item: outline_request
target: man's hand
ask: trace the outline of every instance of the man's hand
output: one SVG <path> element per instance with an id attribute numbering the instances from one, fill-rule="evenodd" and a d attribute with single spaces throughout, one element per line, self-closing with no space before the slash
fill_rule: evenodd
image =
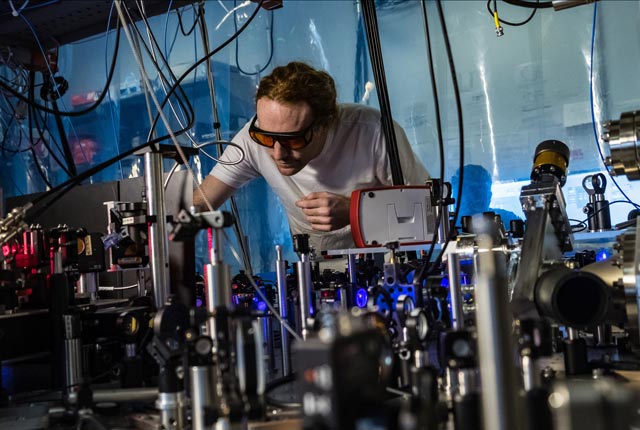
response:
<path id="1" fill-rule="evenodd" d="M 314 230 L 323 231 L 327 232 L 339 229 L 349 224 L 349 219 L 350 199 L 347 197 L 327 192 L 314 192 L 297 201 L 295 205 L 301 208 L 307 220 L 311 225 Z"/>

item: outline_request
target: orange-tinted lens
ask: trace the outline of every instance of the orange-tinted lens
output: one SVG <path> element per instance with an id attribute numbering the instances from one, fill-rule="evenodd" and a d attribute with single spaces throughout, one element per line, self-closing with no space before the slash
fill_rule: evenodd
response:
<path id="1" fill-rule="evenodd" d="M 250 136 L 255 142 L 259 144 L 270 148 L 274 146 L 274 141 L 273 137 L 257 132 L 249 132 Z"/>
<path id="2" fill-rule="evenodd" d="M 304 137 L 300 136 L 301 137 L 283 138 L 281 137 L 277 139 L 281 144 L 282 145 L 290 149 L 297 150 L 304 148 L 307 144 L 307 143 Z"/>

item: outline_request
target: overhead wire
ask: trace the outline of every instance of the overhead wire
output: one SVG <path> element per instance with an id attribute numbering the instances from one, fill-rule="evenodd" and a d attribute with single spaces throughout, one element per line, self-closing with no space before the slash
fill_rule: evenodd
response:
<path id="1" fill-rule="evenodd" d="M 32 219 L 36 218 L 48 209 L 51 205 L 57 201 L 76 185 L 91 175 L 96 173 L 113 164 L 133 154 L 141 149 L 161 142 L 171 137 L 165 135 L 153 139 L 135 148 L 132 148 L 81 173 L 76 177 L 56 186 L 42 195 L 37 197 L 32 203 L 34 206 L 42 204 L 43 206 L 37 211 L 32 208 L 27 218 Z M 259 10 L 264 0 L 260 0 L 254 12 L 241 28 L 234 34 L 190 67 L 180 76 L 169 90 L 167 97 L 163 100 L 162 105 L 166 104 L 167 100 L 178 88 L 181 82 L 196 68 L 205 61 L 227 46 L 240 34 L 246 29 Z M 193 121 L 184 128 L 174 133 L 176 136 L 185 133 L 193 126 Z M 154 127 L 159 117 L 158 113 L 155 118 L 155 123 L 151 126 Z"/>
<path id="2" fill-rule="evenodd" d="M 176 77 L 171 69 L 167 58 L 163 56 L 157 40 L 152 32 L 147 18 L 141 6 L 141 4 L 138 0 L 137 4 L 148 34 L 150 47 L 145 47 L 158 71 L 159 77 L 159 81 L 165 95 L 168 93 L 166 85 L 172 84 L 161 71 L 161 66 L 158 64 L 156 56 L 156 49 L 158 50 L 160 58 L 168 69 L 169 76 L 175 83 Z M 243 149 L 238 145 L 232 142 L 229 142 L 218 139 L 213 143 L 209 142 L 205 145 L 199 144 L 188 132 L 186 135 L 187 139 L 191 141 L 193 147 L 199 149 L 204 146 L 208 146 L 212 144 L 221 145 L 225 144 L 236 147 L 240 152 L 240 158 L 235 161 L 229 161 L 219 160 L 202 150 L 204 155 L 221 164 L 228 165 L 234 165 L 243 161 L 245 156 Z M 170 100 L 168 100 L 168 104 L 175 118 L 181 127 L 185 126 Z M 180 112 L 185 115 L 183 110 L 179 106 Z M 189 109 L 194 116 L 193 108 Z M 151 138 L 151 130 L 148 137 Z M 136 27 L 139 35 L 141 35 Z M 186 94 L 183 96 L 186 98 Z"/>
<path id="3" fill-rule="evenodd" d="M 244 71 L 240 65 L 239 58 L 239 40 L 237 37 L 235 40 L 235 63 L 238 70 L 241 73 L 248 76 L 255 76 L 259 75 L 267 69 L 271 63 L 274 55 L 274 12 L 270 10 L 269 38 L 269 43 L 270 53 L 267 61 L 263 67 L 256 66 L 257 71 L 253 72 Z M 234 0 L 233 17 L 234 27 L 234 31 L 237 31 L 237 13 L 236 4 L 237 0 Z"/>
<path id="4" fill-rule="evenodd" d="M 231 195 L 228 200 L 234 220 L 233 226 L 244 260 L 244 265 L 250 277 L 253 272 L 248 245 L 242 228 L 240 215 L 235 197 Z M 206 75 L 213 118 L 215 138 L 219 141 L 223 139 L 220 128 L 221 126 L 217 104 L 214 76 L 213 69 L 211 61 L 206 61 Z M 199 18 L 199 22 L 200 34 L 204 51 L 206 52 L 209 48 L 209 38 L 207 25 L 204 16 L 204 2 L 200 0 L 199 7 L 202 12 Z M 219 158 L 225 149 L 220 145 L 216 147 Z"/>
<path id="5" fill-rule="evenodd" d="M 441 0 L 436 0 L 439 18 L 449 66 L 456 105 L 459 139 L 459 187 L 456 198 L 456 211 L 453 221 L 453 225 L 456 225 L 459 217 L 462 198 L 462 194 L 464 179 L 464 127 L 462 106 L 454 59 L 442 6 Z M 448 238 L 443 245 L 436 259 L 427 274 L 431 273 L 433 269 L 437 267 L 443 256 L 450 241 L 454 239 L 455 235 L 454 229 L 451 229 Z M 425 264 L 429 264 L 428 260 Z"/>
<path id="6" fill-rule="evenodd" d="M 118 22 L 117 27 L 118 30 L 115 43 L 116 45 L 108 77 L 104 87 L 97 99 L 92 105 L 84 109 L 73 111 L 61 111 L 57 113 L 62 116 L 77 117 L 82 116 L 96 109 L 102 102 L 106 96 L 107 92 L 112 80 L 115 70 L 117 55 L 120 39 L 119 23 Z M 29 103 L 28 98 L 24 97 L 20 92 L 12 88 L 4 82 L 0 81 L 0 88 L 3 89 L 24 102 Z M 33 106 L 41 111 L 56 115 L 56 112 L 48 107 L 34 102 Z"/>
<path id="7" fill-rule="evenodd" d="M 425 29 L 425 41 L 427 50 L 428 58 L 431 87 L 434 105 L 434 109 L 436 120 L 436 125 L 439 154 L 439 164 L 441 184 L 444 185 L 445 169 L 444 142 L 437 84 L 435 73 L 428 17 L 426 2 L 425 0 L 421 0 L 421 7 Z M 434 239 L 430 246 L 425 259 L 427 263 L 423 266 L 416 279 L 418 283 L 422 283 L 422 277 L 426 268 L 432 257 L 435 249 L 436 242 Z M 436 220 L 435 231 L 439 231 L 440 224 L 442 221 L 440 216 Z M 441 186 L 439 190 L 441 194 L 438 197 L 442 204 L 444 197 L 442 194 L 444 191 L 444 186 Z"/>
<path id="8" fill-rule="evenodd" d="M 52 89 L 58 97 L 51 97 L 52 112 L 55 116 L 56 124 L 58 129 L 64 156 L 68 167 L 73 175 L 77 174 L 76 169 L 67 140 L 66 134 L 56 100 L 59 98 L 66 112 L 66 107 L 62 98 L 63 93 L 61 93 L 46 53 L 38 35 L 28 19 L 18 10 L 17 15 L 25 22 L 32 34 L 35 40 L 47 69 L 49 76 L 43 73 L 43 82 L 49 81 Z M 79 139 L 73 123 L 69 120 L 70 128 L 75 138 L 79 143 Z M 81 152 L 86 162 L 89 161 L 81 145 L 80 148 Z M 35 97 L 31 102 L 35 105 Z"/>
<path id="9" fill-rule="evenodd" d="M 589 74 L 589 88 L 591 121 L 596 147 L 602 163 L 608 175 L 616 187 L 628 202 L 636 207 L 640 207 L 640 206 L 632 201 L 622 189 L 611 172 L 607 167 L 600 143 L 599 137 L 596 124 L 594 103 L 594 81 L 593 77 L 594 63 L 594 57 L 597 22 L 597 9 L 598 3 L 594 1 L 594 8 L 592 24 L 592 29 L 590 51 Z"/>
<path id="10" fill-rule="evenodd" d="M 194 5 L 191 5 L 192 8 L 194 13 L 194 21 L 189 30 L 185 30 L 183 25 L 181 11 L 180 13 L 180 9 L 177 9 L 176 12 L 178 19 L 179 28 L 182 35 L 186 37 L 191 35 L 194 31 L 197 25 L 199 17 L 201 12 L 196 10 Z"/>
<path id="11" fill-rule="evenodd" d="M 163 109 L 154 91 L 149 78 L 144 71 L 144 67 L 141 52 L 137 49 L 133 40 L 133 36 L 128 27 L 125 15 L 123 11 L 122 0 L 115 0 L 118 13 L 126 36 L 129 41 L 136 62 L 140 70 L 142 79 L 144 84 L 149 91 L 149 94 L 162 121 L 165 128 L 170 136 L 171 140 L 175 147 L 179 156 L 193 180 L 197 184 L 197 179 L 189 165 L 183 150 L 171 128 L 167 118 L 162 109 Z M 206 200 L 206 196 L 200 186 L 197 187 L 205 200 L 205 202 L 212 212 L 213 210 L 210 203 Z M 135 28 L 135 23 L 132 24 Z"/>
<path id="12" fill-rule="evenodd" d="M 553 7 L 553 3 L 551 1 L 543 2 L 538 2 L 534 3 L 526 1 L 520 0 L 504 0 L 506 4 L 507 3 L 512 5 L 519 6 L 529 8 L 534 8 L 538 9 L 549 8 Z"/>
<path id="13" fill-rule="evenodd" d="M 49 189 L 51 189 L 52 185 L 49 179 L 46 175 L 41 165 L 35 150 L 35 146 L 33 138 L 33 128 L 32 121 L 33 119 L 31 115 L 28 115 L 28 135 L 30 150 L 36 170 Z M 29 74 L 29 81 L 31 89 L 29 94 L 29 98 L 34 99 L 33 87 L 33 83 L 35 79 L 35 72 L 31 71 Z"/>
<path id="14" fill-rule="evenodd" d="M 361 4 L 371 62 L 380 108 L 382 129 L 384 137 L 390 166 L 393 185 L 403 185 L 404 181 L 395 132 L 395 126 L 392 115 L 387 87 L 378 26 L 375 1 L 373 0 L 362 0 Z"/>
<path id="15" fill-rule="evenodd" d="M 185 78 L 202 63 L 209 60 L 214 55 L 223 49 L 227 46 L 246 29 L 253 20 L 261 7 L 264 0 L 260 0 L 254 11 L 247 21 L 241 26 L 239 30 L 219 45 L 196 62 L 180 75 L 168 92 L 162 103 L 161 103 L 159 112 L 155 116 L 153 124 L 151 125 L 151 129 L 154 129 L 157 125 L 161 112 L 161 110 L 165 105 L 170 97 L 177 89 Z M 213 210 L 200 185 L 196 179 L 196 184 L 198 185 L 198 189 L 204 199 L 206 205 L 209 210 Z"/>
<path id="16" fill-rule="evenodd" d="M 109 85 L 107 88 L 107 101 L 109 108 L 111 122 L 113 130 L 116 153 L 120 154 L 119 132 L 116 125 L 113 102 L 111 95 L 111 89 Z M 104 63 L 106 76 L 108 77 L 109 73 L 108 58 L 109 32 L 110 31 L 112 15 L 114 7 L 114 3 L 112 1 L 107 22 L 107 27 L 104 34 L 105 44 L 105 52 Z M 120 175 L 121 179 L 124 179 L 124 171 L 122 163 L 122 160 L 119 161 Z M 114 56 L 118 54 L 117 48 L 114 52 Z"/>

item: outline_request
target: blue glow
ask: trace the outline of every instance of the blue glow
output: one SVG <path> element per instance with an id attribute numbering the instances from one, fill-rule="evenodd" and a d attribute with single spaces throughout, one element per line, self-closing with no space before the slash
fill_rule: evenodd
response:
<path id="1" fill-rule="evenodd" d="M 602 261 L 608 259 L 612 254 L 610 250 L 606 249 L 601 249 L 597 251 L 596 257 L 596 261 Z"/>
<path id="2" fill-rule="evenodd" d="M 362 288 L 361 288 L 357 290 L 355 298 L 356 306 L 362 308 L 366 307 L 368 299 L 368 294 L 366 290 Z"/>
<path id="3" fill-rule="evenodd" d="M 199 298 L 197 298 L 196 301 L 196 307 L 198 307 L 198 308 L 203 306 L 203 300 Z"/>
<path id="4" fill-rule="evenodd" d="M 256 306 L 257 310 L 261 311 L 265 311 L 267 308 L 267 306 L 265 302 L 263 301 L 258 301 Z"/>

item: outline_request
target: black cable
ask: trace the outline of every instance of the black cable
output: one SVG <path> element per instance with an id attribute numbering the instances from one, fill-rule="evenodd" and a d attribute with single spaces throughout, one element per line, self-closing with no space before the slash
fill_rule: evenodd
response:
<path id="1" fill-rule="evenodd" d="M 160 66 L 155 58 L 155 51 L 158 50 L 158 56 L 166 67 L 171 78 L 175 81 L 176 78 L 167 60 L 164 56 L 158 42 L 150 28 L 148 20 L 139 2 L 137 2 L 143 22 L 149 31 L 148 33 L 151 40 L 152 46 L 147 45 L 141 32 L 137 25 L 134 24 L 131 16 L 126 8 L 124 9 L 132 23 L 131 27 L 133 27 L 137 35 L 140 40 L 138 42 L 142 45 L 149 56 L 152 63 L 155 66 L 159 76 L 166 85 L 170 85 L 171 83 L 162 71 Z M 183 113 L 186 111 L 187 118 L 184 119 L 188 122 L 192 122 L 189 118 L 195 119 L 195 113 L 191 102 L 181 86 L 179 88 L 179 93 L 176 97 L 178 103 Z M 148 138 L 150 138 L 152 133 L 150 133 Z M 184 101 L 180 98 L 184 98 Z"/>
<path id="2" fill-rule="evenodd" d="M 362 0 L 361 4 L 365 26 L 371 64 L 378 96 L 381 115 L 381 123 L 391 170 L 393 185 L 404 185 L 404 181 L 397 143 L 387 87 L 378 28 L 377 18 L 374 0 Z"/>
<path id="3" fill-rule="evenodd" d="M 506 4 L 507 3 L 512 5 L 530 8 L 535 8 L 540 9 L 545 8 L 549 8 L 553 7 L 553 5 L 551 1 L 545 2 L 540 3 L 540 2 L 533 3 L 531 2 L 520 0 L 504 0 Z"/>
<path id="4" fill-rule="evenodd" d="M 61 184 L 54 187 L 42 195 L 35 198 L 31 203 L 35 206 L 45 201 L 46 199 L 51 198 L 44 206 L 34 213 L 28 215 L 28 220 L 32 220 L 37 218 L 64 195 L 81 182 L 93 175 L 144 148 L 151 146 L 167 138 L 163 135 L 161 138 L 157 138 L 136 147 L 130 149 L 83 172 Z M 177 135 L 185 133 L 191 128 L 192 124 L 174 134 Z"/>
<path id="5" fill-rule="evenodd" d="M 194 70 L 199 66 L 228 45 L 245 30 L 255 17 L 259 11 L 264 1 L 265 0 L 260 0 L 253 13 L 240 29 L 231 36 L 225 41 L 191 66 L 180 76 L 169 90 L 166 95 L 160 106 L 162 109 L 166 104 L 170 97 L 176 90 L 184 79 Z M 155 117 L 150 129 L 150 134 L 154 131 L 157 125 L 160 116 L 158 112 Z"/>
<path id="6" fill-rule="evenodd" d="M 56 100 L 52 98 L 51 103 L 52 107 L 55 113 L 54 117 L 56 125 L 60 139 L 60 143 L 63 151 L 63 155 L 67 164 L 68 169 L 71 173 L 71 176 L 77 176 L 77 170 L 66 134 L 64 126 Z M 56 85 L 53 82 L 52 85 Z"/>
<path id="7" fill-rule="evenodd" d="M 266 384 L 264 394 L 265 402 L 270 405 L 285 409 L 297 409 L 301 408 L 301 404 L 297 402 L 288 402 L 276 399 L 268 395 L 269 393 L 273 391 L 279 387 L 295 381 L 297 374 L 295 371 L 290 374 L 280 378 L 273 380 Z"/>
<path id="8" fill-rule="evenodd" d="M 443 185 L 444 181 L 445 170 L 444 147 L 443 137 L 441 116 L 440 112 L 439 99 L 435 75 L 430 34 L 428 19 L 427 9 L 425 0 L 421 0 L 422 11 L 425 28 L 425 34 L 428 58 L 430 78 L 433 97 L 436 120 L 437 135 L 439 151 L 440 173 L 440 177 Z M 434 239 L 430 246 L 425 259 L 428 263 L 431 260 L 435 247 L 436 242 Z M 436 218 L 435 232 L 439 231 L 441 221 L 441 217 Z M 418 281 L 418 285 L 421 285 L 423 273 L 419 271 L 420 275 L 417 277 Z M 441 194 L 444 190 L 444 185 L 440 189 Z M 443 200 L 442 194 L 438 197 Z M 427 266 L 424 264 L 423 268 Z"/>
<path id="9" fill-rule="evenodd" d="M 441 2 L 441 0 L 437 0 L 438 13 L 447 55 L 456 104 L 459 133 L 459 187 L 456 199 L 456 209 L 461 207 L 463 185 L 464 181 L 464 126 L 461 100 L 455 65 Z M 439 264 L 449 243 L 455 236 L 455 230 L 450 228 L 449 237 L 442 247 L 441 251 L 431 267 L 434 268 Z M 452 225 L 456 225 L 460 214 L 459 210 L 456 211 Z M 433 271 L 429 270 L 428 274 Z"/>
<path id="10" fill-rule="evenodd" d="M 523 21 L 516 23 L 511 22 L 503 19 L 499 17 L 499 22 L 503 24 L 516 27 L 518 26 L 522 26 L 526 24 L 532 20 L 536 13 L 538 9 L 534 8 L 531 13 L 529 17 Z M 487 9 L 489 13 L 493 18 L 494 12 L 497 13 L 497 0 L 487 0 Z M 494 10 L 492 11 L 490 6 L 492 1 L 494 5 Z M 537 4 L 541 0 L 536 0 Z"/>
<path id="11" fill-rule="evenodd" d="M 587 229 L 588 228 L 587 224 L 583 221 L 578 220 L 569 218 L 568 221 L 573 222 L 571 221 L 578 223 L 577 225 L 572 225 L 570 226 L 572 231 L 572 233 L 578 233 L 583 231 Z M 576 228 L 580 228 L 579 230 Z"/>
<path id="12" fill-rule="evenodd" d="M 79 111 L 59 112 L 57 113 L 62 116 L 76 117 L 81 116 L 94 110 L 99 106 L 106 96 L 114 74 L 118 51 L 119 50 L 120 34 L 120 26 L 118 20 L 117 25 L 117 33 L 113 57 L 106 83 L 98 98 L 94 104 L 85 109 Z M 0 88 L 2 88 L 24 102 L 32 104 L 36 108 L 47 113 L 56 114 L 56 111 L 45 106 L 38 104 L 34 101 L 32 102 L 10 86 L 0 80 Z"/>
<path id="13" fill-rule="evenodd" d="M 269 393 L 277 388 L 286 384 L 294 381 L 297 376 L 297 372 L 293 372 L 288 375 L 275 379 L 271 381 L 265 385 L 265 394 Z"/>
<path id="14" fill-rule="evenodd" d="M 185 31 L 184 28 L 182 20 L 182 16 L 180 11 L 178 8 L 176 11 L 178 19 L 180 31 L 182 35 L 186 37 L 191 35 L 195 29 L 197 25 L 200 13 L 200 11 L 196 11 L 194 6 L 192 4 L 192 7 L 194 11 L 194 21 L 191 27 L 188 31 Z"/>
<path id="15" fill-rule="evenodd" d="M 13 155 L 20 153 L 26 152 L 30 150 L 30 148 L 20 149 L 20 142 L 25 138 L 23 129 L 18 124 L 17 127 L 19 130 L 18 143 L 18 149 L 12 150 L 6 148 L 6 140 L 11 129 L 13 122 L 17 121 L 17 114 L 16 109 L 10 102 L 7 97 L 3 94 L 4 99 L 11 111 L 11 120 L 8 122 L 2 138 L 2 152 L 3 158 L 5 155 L 5 151 L 10 153 Z"/>
<path id="16" fill-rule="evenodd" d="M 42 120 L 38 113 L 37 109 L 29 104 L 28 111 L 29 109 L 29 116 L 33 118 L 33 122 L 38 132 L 39 136 L 38 142 L 42 142 L 42 143 L 46 148 L 48 150 L 49 154 L 65 173 L 70 177 L 74 176 L 68 169 L 66 165 L 60 160 L 53 149 L 46 141 L 44 135 L 45 129 L 48 130 L 49 136 L 52 136 L 51 130 L 49 130 L 45 120 L 43 119 L 44 127 L 39 123 L 38 119 Z"/>
<path id="17" fill-rule="evenodd" d="M 274 55 L 274 44 L 273 39 L 274 29 L 274 12 L 270 10 L 270 54 L 268 59 L 265 65 L 255 72 L 248 72 L 242 69 L 239 62 L 239 41 L 237 37 L 235 40 L 235 60 L 236 66 L 239 72 L 245 75 L 250 76 L 254 76 L 258 75 L 266 70 L 271 63 Z M 236 4 L 236 0 L 234 0 L 234 10 L 233 15 L 234 27 L 234 31 L 237 31 L 237 10 L 235 10 Z"/>
<path id="18" fill-rule="evenodd" d="M 40 176 L 48 187 L 52 189 L 52 184 L 46 176 L 39 163 L 37 155 L 35 151 L 35 146 L 33 142 L 33 130 L 32 119 L 31 115 L 28 115 L 28 136 L 29 140 L 30 150 L 36 169 Z M 29 99 L 33 100 L 35 98 L 34 93 L 33 83 L 35 82 L 35 72 L 30 70 L 29 75 Z"/>
<path id="19" fill-rule="evenodd" d="M 584 223 L 583 224 L 587 222 L 601 212 L 608 209 L 611 205 L 620 203 L 624 203 L 637 207 L 637 204 L 627 200 L 616 200 L 608 203 L 608 205 L 600 208 L 592 214 L 591 214 L 580 223 Z"/>

